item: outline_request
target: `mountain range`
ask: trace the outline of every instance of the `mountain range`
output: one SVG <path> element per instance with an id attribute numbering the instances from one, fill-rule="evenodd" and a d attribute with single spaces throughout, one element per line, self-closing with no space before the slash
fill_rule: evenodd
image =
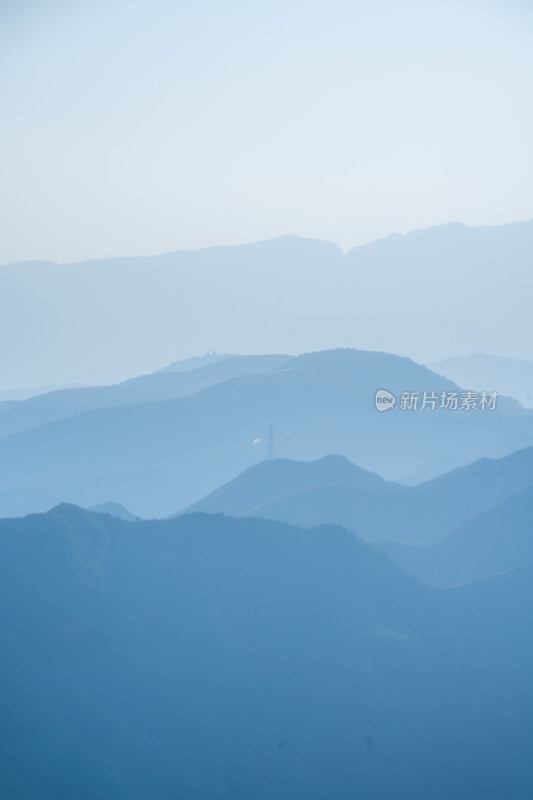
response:
<path id="1" fill-rule="evenodd" d="M 290 356 L 278 355 L 258 356 L 232 356 L 207 359 L 191 359 L 181 365 L 174 363 L 155 373 L 136 377 L 118 384 L 106 386 L 78 387 L 43 393 L 20 402 L 0 402 L 0 438 L 93 409 L 152 402 L 193 395 L 207 387 L 232 378 L 261 373 L 274 369 L 289 360 Z"/>
<path id="2" fill-rule="evenodd" d="M 291 236 L 244 245 L 171 253 L 152 257 L 92 260 L 77 264 L 26 262 L 0 267 L 0 390 L 20 386 L 115 383 L 134 375 L 145 374 L 169 362 L 218 349 L 229 353 L 241 352 L 244 336 L 249 353 L 295 352 L 346 346 L 410 355 L 422 363 L 432 363 L 451 356 L 482 352 L 532 359 L 529 298 L 532 293 L 533 221 L 507 225 L 472 228 L 456 223 L 386 238 L 343 253 L 334 243 Z"/>
<path id="3" fill-rule="evenodd" d="M 329 457 L 313 463 L 306 463 L 275 460 L 252 467 L 236 478 L 185 510 L 269 518 L 307 527 L 330 523 L 342 525 L 368 541 L 388 540 L 414 544 L 437 542 L 471 518 L 498 505 L 522 490 L 533 486 L 533 448 L 526 448 L 501 459 L 482 459 L 415 487 L 406 487 L 379 479 L 374 475 L 361 470 L 340 457 Z"/>
<path id="4" fill-rule="evenodd" d="M 533 562 L 533 484 L 526 489 L 513 495 L 503 502 L 466 520 L 446 537 L 430 545 L 416 545 L 387 541 L 380 543 L 381 548 L 390 555 L 396 563 L 412 575 L 430 585 L 437 586 L 449 586 L 474 581 L 512 569 L 523 567 Z"/>
<path id="5" fill-rule="evenodd" d="M 234 479 L 191 506 L 186 512 L 222 513 L 233 516 L 249 516 L 267 506 L 279 499 L 291 496 L 295 493 L 323 487 L 347 486 L 359 489 L 384 489 L 398 487 L 396 483 L 386 481 L 378 475 L 361 469 L 342 456 L 329 455 L 315 461 L 299 462 L 286 459 L 265 460 L 249 468 Z"/>
<path id="6" fill-rule="evenodd" d="M 410 360 L 382 353 L 344 349 L 306 354 L 286 360 L 284 356 L 248 361 L 229 359 L 184 373 L 164 373 L 111 389 L 60 393 L 53 414 L 64 400 L 63 418 L 9 435 L 0 440 L 0 516 L 13 516 L 45 510 L 65 500 L 86 507 L 111 500 L 121 503 L 139 517 L 166 516 L 191 504 L 266 457 L 271 449 L 283 458 L 309 461 L 335 452 L 391 481 L 439 457 L 456 466 L 481 458 L 489 448 L 497 448 L 504 454 L 533 442 L 533 416 L 514 401 L 501 398 L 495 411 L 430 409 L 402 410 L 399 402 L 387 413 L 376 412 L 375 392 L 384 387 L 399 397 L 404 390 L 435 393 L 461 391 L 456 385 Z M 128 396 L 140 402 L 102 407 L 74 414 L 68 398 L 103 397 L 102 402 L 127 402 Z M 145 392 L 162 392 L 160 380 L 171 382 L 173 391 L 197 391 L 187 396 L 147 401 Z M 41 409 L 52 399 L 47 395 L 11 409 L 22 421 L 27 407 Z M 252 364 L 254 374 L 243 374 L 226 380 L 228 367 L 240 372 L 245 364 Z"/>
<path id="7" fill-rule="evenodd" d="M 354 797 L 405 800 L 466 800 L 470 798 L 528 800 L 533 774 L 529 743 L 533 732 L 531 703 L 533 575 L 530 567 L 456 589 L 439 590 L 424 586 L 354 534 L 334 525 L 305 530 L 266 520 L 191 513 L 168 521 L 130 522 L 64 505 L 46 514 L 0 521 L 0 616 L 2 680 L 0 684 L 0 779 L 5 799 L 88 800 L 98 797 L 131 800 L 190 798 L 196 800 L 238 800 L 280 798 L 347 800 Z"/>

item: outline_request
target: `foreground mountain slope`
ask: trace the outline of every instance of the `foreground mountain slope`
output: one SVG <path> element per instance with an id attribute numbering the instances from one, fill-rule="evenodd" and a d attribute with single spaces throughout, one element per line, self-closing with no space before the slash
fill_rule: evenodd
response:
<path id="1" fill-rule="evenodd" d="M 493 412 L 470 412 L 423 409 L 418 411 L 401 410 L 398 406 L 386 413 L 377 413 L 374 402 L 376 388 L 385 386 L 398 395 L 408 386 L 416 391 L 455 391 L 458 387 L 410 360 L 386 354 L 352 350 L 339 350 L 306 354 L 292 359 L 279 368 L 263 374 L 240 377 L 218 383 L 190 397 L 94 410 L 5 438 L 0 449 L 0 513 L 7 516 L 46 509 L 65 499 L 86 507 L 113 498 L 141 517 L 165 516 L 189 505 L 265 457 L 269 427 L 274 426 L 277 455 L 296 460 L 315 460 L 333 452 L 345 456 L 364 469 L 393 480 L 436 454 L 454 454 L 460 464 L 476 459 L 491 445 L 514 434 L 519 437 L 533 430 L 533 415 L 497 409 Z"/>
<path id="2" fill-rule="evenodd" d="M 393 542 L 381 542 L 380 547 L 408 572 L 429 585 L 446 586 L 482 579 L 494 574 L 533 563 L 533 485 L 529 488 L 511 497 L 503 503 L 470 519 L 445 538 L 432 545 L 405 545 Z"/>
<path id="3" fill-rule="evenodd" d="M 331 526 L 304 532 L 273 522 L 194 514 L 167 521 L 130 523 L 63 505 L 46 515 L 0 521 L 0 617 L 2 680 L 0 687 L 0 780 L 7 797 L 58 800 L 112 797 L 121 800 L 192 798 L 203 800 L 259 798 L 352 798 L 354 794 L 378 800 L 418 800 L 478 797 L 526 800 L 533 784 L 528 745 L 531 734 L 530 674 L 533 662 L 529 621 L 533 610 L 533 577 L 530 569 L 461 592 L 431 590 L 413 580 L 386 558 L 345 530 Z"/>
<path id="4" fill-rule="evenodd" d="M 361 469 L 342 456 L 329 455 L 315 461 L 299 462 L 283 459 L 267 460 L 249 468 L 237 477 L 189 508 L 188 512 L 223 513 L 234 516 L 243 516 L 253 513 L 255 509 L 298 491 L 315 487 L 343 485 L 364 489 L 397 488 L 397 484 L 386 481 L 378 475 Z"/>
<path id="5" fill-rule="evenodd" d="M 381 539 L 411 543 L 425 543 L 438 541 L 475 515 L 492 508 L 521 490 L 533 485 L 533 448 L 526 448 L 501 459 L 482 459 L 438 478 L 415 487 L 399 487 L 392 493 L 378 488 L 372 491 L 348 486 L 318 486 L 284 495 L 253 509 L 252 515 L 307 526 L 330 523 L 340 524 L 355 532 L 364 539 L 374 541 Z"/>

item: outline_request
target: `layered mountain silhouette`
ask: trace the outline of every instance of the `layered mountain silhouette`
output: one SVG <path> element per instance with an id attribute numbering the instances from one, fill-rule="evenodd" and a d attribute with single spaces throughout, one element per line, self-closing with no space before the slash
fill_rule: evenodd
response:
<path id="1" fill-rule="evenodd" d="M 290 356 L 278 355 L 238 356 L 188 360 L 181 365 L 174 364 L 153 374 L 140 376 L 115 385 L 66 389 L 47 393 L 19 402 L 0 402 L 0 437 L 9 435 L 93 409 L 157 401 L 192 395 L 214 384 L 240 376 L 258 374 L 277 368 L 289 360 Z"/>
<path id="2" fill-rule="evenodd" d="M 280 797 L 343 800 L 357 796 L 379 800 L 415 800 L 481 797 L 526 799 L 533 776 L 529 745 L 533 731 L 529 690 L 533 659 L 530 622 L 533 609 L 533 575 L 530 567 L 458 589 L 438 590 L 424 586 L 353 534 L 333 525 L 305 531 L 272 521 L 192 513 L 169 521 L 130 522 L 64 505 L 44 515 L 0 521 L 0 595 L 1 599 L 0 778 L 4 796 L 40 800 L 105 797 L 123 800 L 190 798 L 216 800 Z"/>
<path id="3" fill-rule="evenodd" d="M 481 579 L 501 572 L 533 563 L 533 485 L 511 497 L 501 504 L 470 519 L 441 541 L 431 545 L 408 545 L 391 542 L 381 542 L 381 547 L 405 570 L 426 583 L 436 586 L 449 586 Z"/>
<path id="4" fill-rule="evenodd" d="M 521 358 L 531 358 L 530 297 L 532 293 L 533 221 L 495 227 L 470 228 L 457 223 L 390 237 L 349 251 L 345 256 L 335 244 L 290 236 L 253 244 L 174 253 L 146 258 L 103 259 L 74 264 L 27 262 L 0 267 L 0 336 L 1 390 L 16 386 L 81 383 L 102 384 L 153 371 L 159 365 L 216 348 L 228 352 L 240 352 L 245 331 L 248 352 L 299 352 L 353 343 L 362 349 L 407 353 L 426 363 L 463 353 L 466 341 L 470 352 L 512 353 Z"/>
<path id="5" fill-rule="evenodd" d="M 495 411 L 401 410 L 399 402 L 390 412 L 377 413 L 374 402 L 376 389 L 385 387 L 399 397 L 402 391 L 459 391 L 457 386 L 408 359 L 381 353 L 345 349 L 305 354 L 260 374 L 242 376 L 217 383 L 191 396 L 97 409 L 72 416 L 3 438 L 0 450 L 0 515 L 9 516 L 44 510 L 64 500 L 86 507 L 112 499 L 141 517 L 166 516 L 194 502 L 267 456 L 269 429 L 273 428 L 277 456 L 300 460 L 314 460 L 335 452 L 348 458 L 362 468 L 393 480 L 438 455 L 454 458 L 456 463 L 466 463 L 482 456 L 488 448 L 512 437 L 516 443 L 533 434 L 533 417 L 513 401 L 502 400 Z M 208 368 L 223 369 L 226 361 Z"/>
<path id="6" fill-rule="evenodd" d="M 187 512 L 223 513 L 234 516 L 246 516 L 274 501 L 311 488 L 342 485 L 362 489 L 382 489 L 395 488 L 397 484 L 385 481 L 381 476 L 361 469 L 342 456 L 329 455 L 315 461 L 299 462 L 283 459 L 266 460 L 248 469 L 236 478 L 190 507 Z"/>
<path id="7" fill-rule="evenodd" d="M 376 481 L 375 477 L 348 464 L 344 459 L 329 457 L 313 464 L 272 461 L 252 468 L 194 505 L 190 510 L 232 514 L 239 516 L 250 515 L 287 522 L 307 527 L 330 523 L 339 524 L 353 531 L 365 540 L 376 541 L 382 539 L 413 544 L 436 542 L 473 517 L 498 505 L 524 488 L 533 486 L 533 448 L 527 448 L 501 459 L 483 459 L 415 487 L 403 487 L 396 484 Z M 438 557 L 438 550 L 431 548 L 406 548 L 407 558 L 411 552 Z M 404 553 L 401 548 L 389 551 Z"/>

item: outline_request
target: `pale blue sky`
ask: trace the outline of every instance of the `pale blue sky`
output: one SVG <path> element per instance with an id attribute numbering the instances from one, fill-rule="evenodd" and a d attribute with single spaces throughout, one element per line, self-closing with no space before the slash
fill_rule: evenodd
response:
<path id="1" fill-rule="evenodd" d="M 533 103 L 533 15 L 528 2 L 463 0 L 383 2 L 284 0 L 261 4 L 237 1 L 186 3 L 158 1 L 28 2 L 2 4 L 0 50 L 2 123 L 0 127 L 1 264 L 24 259 L 78 260 L 91 257 L 137 255 L 270 238 L 287 232 L 332 240 L 346 248 L 389 234 L 459 220 L 471 225 L 503 223 L 533 217 Z"/>

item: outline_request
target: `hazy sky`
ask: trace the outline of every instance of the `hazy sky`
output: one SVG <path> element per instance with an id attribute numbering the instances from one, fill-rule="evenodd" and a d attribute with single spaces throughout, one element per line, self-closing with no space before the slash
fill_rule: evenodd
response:
<path id="1" fill-rule="evenodd" d="M 501 223 L 533 217 L 533 103 L 533 15 L 530 3 L 513 0 L 347 1 L 272 0 L 268 3 L 146 0 L 76 2 L 4 0 L 1 7 L 0 64 L 3 78 L 1 87 L 0 264 L 26 259 L 78 260 L 90 257 L 143 254 L 269 238 L 289 232 L 333 240 L 345 248 L 389 234 L 456 220 L 472 225 Z"/>

